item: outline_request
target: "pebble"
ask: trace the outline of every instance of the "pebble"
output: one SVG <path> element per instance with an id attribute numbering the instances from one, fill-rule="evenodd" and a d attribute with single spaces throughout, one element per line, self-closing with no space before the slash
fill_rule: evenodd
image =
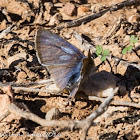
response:
<path id="1" fill-rule="evenodd" d="M 67 2 L 63 8 L 63 11 L 66 15 L 71 16 L 77 15 L 76 14 L 76 8 L 74 4 L 68 2 L 68 4 Z"/>
<path id="2" fill-rule="evenodd" d="M 79 16 L 85 15 L 88 11 L 89 13 L 90 7 L 81 5 L 81 6 L 78 7 L 77 12 Z"/>
<path id="3" fill-rule="evenodd" d="M 49 26 L 50 24 L 50 26 L 57 25 L 59 24 L 62 19 L 62 17 L 60 13 L 56 13 L 55 15 L 50 18 Z"/>
<path id="4" fill-rule="evenodd" d="M 20 71 L 22 72 L 19 72 L 17 78 L 19 82 L 25 82 L 27 77 L 27 75 L 24 71 Z"/>
<path id="5" fill-rule="evenodd" d="M 55 120 L 60 118 L 61 114 L 61 113 L 58 108 L 53 108 L 49 111 L 48 111 L 45 117 L 46 120 Z"/>
<path id="6" fill-rule="evenodd" d="M 53 7 L 53 3 L 49 2 L 45 2 L 44 4 L 46 11 L 50 14 Z"/>
<path id="7" fill-rule="evenodd" d="M 1 22 L 0 29 L 2 30 L 6 29 L 6 25 L 7 21 L 5 19 Z"/>
<path id="8" fill-rule="evenodd" d="M 136 23 L 140 21 L 140 15 L 138 14 L 134 14 L 136 15 L 132 15 L 128 18 L 128 22 L 132 23 L 130 24 Z"/>

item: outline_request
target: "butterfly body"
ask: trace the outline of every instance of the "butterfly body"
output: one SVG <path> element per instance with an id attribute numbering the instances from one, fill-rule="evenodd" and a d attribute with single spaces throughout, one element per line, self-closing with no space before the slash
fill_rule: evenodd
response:
<path id="1" fill-rule="evenodd" d="M 72 45 L 62 38 L 55 34 L 47 30 L 41 29 L 37 31 L 36 38 L 36 43 L 37 57 L 40 64 L 47 67 L 55 83 L 60 90 L 67 88 L 71 91 L 71 96 L 75 95 L 77 91 L 81 81 L 84 76 L 87 72 L 88 66 L 89 68 L 88 64 L 89 62 L 92 66 L 93 65 L 91 55 L 90 57 L 90 54 L 88 58 L 81 53 L 76 47 Z"/>

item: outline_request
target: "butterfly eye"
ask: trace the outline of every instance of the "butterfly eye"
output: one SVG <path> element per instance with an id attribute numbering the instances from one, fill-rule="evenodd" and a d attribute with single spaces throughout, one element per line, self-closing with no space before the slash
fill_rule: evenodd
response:
<path id="1" fill-rule="evenodd" d="M 62 51 L 63 51 L 69 54 L 74 54 L 74 51 L 72 49 L 64 47 L 61 47 Z"/>
<path id="2" fill-rule="evenodd" d="M 63 55 L 59 57 L 61 60 L 68 60 L 72 57 L 68 55 L 67 55 Z"/>

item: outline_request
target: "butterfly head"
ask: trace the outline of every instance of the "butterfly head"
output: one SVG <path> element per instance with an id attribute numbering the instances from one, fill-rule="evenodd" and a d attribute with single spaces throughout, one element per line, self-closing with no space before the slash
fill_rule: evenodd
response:
<path id="1" fill-rule="evenodd" d="M 88 56 L 89 57 L 84 58 L 83 61 L 83 66 L 81 70 L 81 75 L 82 73 L 83 77 L 85 77 L 89 75 L 91 71 L 94 66 L 94 62 L 91 56 L 91 53 L 89 49 Z"/>

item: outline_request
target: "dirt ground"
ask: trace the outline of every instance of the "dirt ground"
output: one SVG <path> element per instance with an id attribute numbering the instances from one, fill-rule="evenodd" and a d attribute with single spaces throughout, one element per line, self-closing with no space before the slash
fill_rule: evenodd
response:
<path id="1" fill-rule="evenodd" d="M 118 63 L 117 65 L 115 60 L 111 58 L 106 61 L 99 67 L 99 71 L 104 70 L 113 74 L 117 78 L 119 79 L 117 84 L 120 86 L 120 92 L 113 98 L 116 100 L 140 104 L 140 68 L 139 70 L 140 58 L 140 3 L 133 4 L 129 6 L 125 6 L 114 11 L 108 11 L 101 16 L 88 22 L 85 22 L 78 26 L 67 28 L 65 27 L 58 30 L 58 27 L 69 21 L 78 19 L 81 17 L 89 15 L 92 13 L 98 13 L 108 8 L 113 5 L 124 2 L 124 0 L 71 0 L 71 5 L 69 0 L 52 0 L 51 2 L 47 0 L 0 0 L 0 78 L 0 82 L 5 84 L 9 82 L 25 83 L 35 82 L 51 78 L 45 67 L 39 65 L 36 55 L 35 44 L 35 34 L 38 28 L 42 28 L 50 30 L 56 33 L 81 50 L 86 56 L 88 49 L 83 47 L 80 41 L 74 37 L 75 31 L 81 35 L 85 40 L 94 46 L 102 45 L 103 49 L 109 49 L 110 55 L 125 60 L 126 63 Z M 88 132 L 87 139 L 96 140 L 140 140 L 140 110 L 138 107 L 134 107 L 110 105 L 107 111 L 101 116 L 96 119 Z M 56 127 L 43 127 L 31 121 L 22 118 L 14 114 L 11 114 L 0 122 L 0 139 L 3 140 L 27 139 L 42 140 L 48 139 L 57 140 L 76 140 L 80 139 L 81 131 L 67 131 L 56 133 Z M 61 104 L 66 100 L 68 96 L 61 95 L 52 95 L 41 92 L 36 93 L 32 92 L 13 90 L 16 101 L 25 103 L 32 112 L 44 119 L 46 114 L 51 108 L 61 108 Z M 100 104 L 98 101 L 92 101 L 78 97 L 72 106 L 67 106 L 64 111 L 61 111 L 61 117 L 57 120 L 81 120 L 86 118 L 93 111 L 97 109 Z M 133 50 L 123 55 L 122 50 L 130 45 L 130 38 L 132 34 L 138 37 L 138 41 L 133 48 Z M 96 66 L 101 63 L 100 57 L 95 56 L 95 50 L 91 48 Z M 1 106 L 6 103 L 2 98 L 4 94 L 1 87 L 0 94 L 0 102 Z M 2 31 L 5 30 L 11 26 L 10 31 L 2 37 Z M 50 133 L 49 137 L 45 136 Z M 130 64 L 136 64 L 133 66 Z"/>

